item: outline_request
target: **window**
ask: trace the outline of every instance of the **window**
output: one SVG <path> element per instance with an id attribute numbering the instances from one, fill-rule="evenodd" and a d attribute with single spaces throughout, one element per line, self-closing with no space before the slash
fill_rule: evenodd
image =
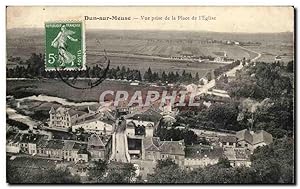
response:
<path id="1" fill-rule="evenodd" d="M 229 142 L 229 145 L 232 146 L 233 144 L 233 142 Z"/>
<path id="2" fill-rule="evenodd" d="M 245 147 L 248 147 L 248 144 L 245 144 Z"/>

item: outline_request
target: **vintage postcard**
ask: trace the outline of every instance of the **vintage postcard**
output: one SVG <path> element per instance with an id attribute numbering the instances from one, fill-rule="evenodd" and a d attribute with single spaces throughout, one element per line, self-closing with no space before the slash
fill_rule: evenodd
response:
<path id="1" fill-rule="evenodd" d="M 12 184 L 124 184 L 295 184 L 295 86 L 294 7 L 288 6 L 162 6 L 131 7 L 101 6 L 74 7 L 54 6 L 7 6 L 6 11 L 6 137 L 7 183 Z"/>

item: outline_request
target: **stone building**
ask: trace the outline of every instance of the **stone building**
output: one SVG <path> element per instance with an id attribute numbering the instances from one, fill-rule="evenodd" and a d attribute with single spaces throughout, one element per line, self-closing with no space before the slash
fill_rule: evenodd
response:
<path id="1" fill-rule="evenodd" d="M 80 121 L 80 116 L 81 116 L 87 113 L 83 111 L 72 110 L 74 109 L 63 107 L 62 106 L 58 108 L 55 110 L 52 106 L 49 112 L 50 116 L 49 127 L 66 128 L 68 128 Z"/>
<path id="2" fill-rule="evenodd" d="M 256 132 L 253 132 L 246 129 L 239 131 L 236 134 L 237 141 L 238 143 L 238 147 L 243 147 L 248 149 L 252 151 L 256 148 L 260 146 L 268 145 L 272 143 L 273 143 L 273 138 L 271 134 L 263 130 L 260 130 Z"/>
<path id="3" fill-rule="evenodd" d="M 112 147 L 112 143 L 111 136 L 102 136 L 95 134 L 94 134 L 89 137 L 87 147 L 87 151 L 90 153 L 91 159 L 92 160 L 98 161 L 99 159 L 104 160 L 109 159 L 110 154 L 111 156 Z"/>
<path id="4" fill-rule="evenodd" d="M 185 152 L 184 153 L 185 146 L 183 141 L 162 141 L 157 137 L 146 137 L 143 139 L 142 146 L 142 160 L 150 160 L 155 161 L 165 159 L 170 159 L 174 160 L 174 162 L 181 166 L 182 166 L 184 162 Z"/>

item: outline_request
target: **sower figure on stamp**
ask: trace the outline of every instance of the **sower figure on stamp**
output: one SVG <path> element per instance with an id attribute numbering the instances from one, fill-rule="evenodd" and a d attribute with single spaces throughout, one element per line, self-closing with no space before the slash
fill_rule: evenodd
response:
<path id="1" fill-rule="evenodd" d="M 72 37 L 71 36 L 76 32 L 67 29 L 65 25 L 62 25 L 61 30 L 53 41 L 52 40 L 51 46 L 58 48 L 58 53 L 59 59 L 58 61 L 62 64 L 59 66 L 62 66 L 66 64 L 71 64 L 72 66 L 74 65 L 74 61 L 76 58 L 76 56 L 71 53 L 67 51 L 67 39 L 72 40 L 70 41 L 76 42 L 79 40 Z"/>

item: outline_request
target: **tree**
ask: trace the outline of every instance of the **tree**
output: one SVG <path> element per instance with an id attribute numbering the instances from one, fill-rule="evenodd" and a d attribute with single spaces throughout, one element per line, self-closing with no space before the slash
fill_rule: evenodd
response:
<path id="1" fill-rule="evenodd" d="M 279 140 L 275 140 L 272 145 L 265 146 L 261 147 L 255 149 L 253 154 L 251 157 L 252 167 L 255 171 L 258 176 L 259 174 L 259 181 L 262 183 L 277 183 L 281 182 L 286 183 L 294 183 L 294 140 L 291 138 L 284 138 Z"/>
<path id="2" fill-rule="evenodd" d="M 158 169 L 162 169 L 163 167 L 176 166 L 177 166 L 177 165 L 172 159 L 168 158 L 163 160 L 158 160 L 157 163 L 156 168 Z"/>
<path id="3" fill-rule="evenodd" d="M 223 157 L 219 158 L 217 165 L 223 168 L 230 168 L 231 166 L 229 161 L 226 157 Z"/>
<path id="4" fill-rule="evenodd" d="M 139 81 L 142 81 L 142 77 L 140 71 L 137 71 L 137 75 L 136 79 Z"/>
<path id="5" fill-rule="evenodd" d="M 107 175 L 103 176 L 100 182 L 103 183 L 131 183 L 135 182 L 133 178 L 135 178 L 136 174 L 135 172 L 136 170 L 132 163 L 128 163 L 124 165 L 124 167 L 117 169 L 110 169 L 107 171 Z"/>
<path id="6" fill-rule="evenodd" d="M 187 183 L 188 181 L 186 178 L 188 177 L 185 171 L 177 166 L 171 165 L 172 166 L 167 166 L 163 167 L 160 169 L 156 169 L 155 173 L 150 175 L 147 177 L 148 181 L 148 183 L 162 183 L 166 184 L 171 183 Z"/>
<path id="7" fill-rule="evenodd" d="M 94 179 L 98 182 L 101 181 L 102 178 L 104 174 L 107 169 L 107 161 L 99 159 L 99 160 L 94 162 L 94 166 L 89 169 L 89 177 L 91 180 L 95 180 Z"/>
<path id="8" fill-rule="evenodd" d="M 230 103 L 222 104 L 216 104 L 218 103 L 211 105 L 208 110 L 208 119 L 209 119 L 216 124 L 216 126 L 220 129 L 237 130 L 240 128 L 237 128 L 233 127 L 237 125 L 238 108 L 234 104 Z"/>
<path id="9" fill-rule="evenodd" d="M 164 82 L 167 81 L 167 76 L 164 70 L 162 73 L 161 79 L 162 78 L 161 80 Z"/>
<path id="10" fill-rule="evenodd" d="M 80 178 L 77 176 L 72 176 L 69 171 L 61 169 L 50 168 L 48 169 L 39 169 L 37 172 L 37 169 L 29 167 L 18 167 L 11 164 L 13 163 L 8 163 L 7 166 L 7 182 L 11 184 L 25 184 L 23 183 L 32 184 L 65 184 L 80 183 Z"/>
<path id="11" fill-rule="evenodd" d="M 144 76 L 144 80 L 147 81 L 151 82 L 152 80 L 152 72 L 150 66 L 146 72 L 145 72 Z"/>
<path id="12" fill-rule="evenodd" d="M 294 61 L 290 61 L 290 63 L 289 61 L 286 68 L 287 72 L 293 73 L 294 71 Z"/>
<path id="13" fill-rule="evenodd" d="M 179 167 L 174 161 L 168 158 L 169 159 L 162 160 L 158 160 L 157 163 L 155 171 L 155 173 L 148 176 L 148 182 L 151 183 L 184 183 L 186 180 L 187 175 L 185 171 L 180 168 Z"/>
<path id="14" fill-rule="evenodd" d="M 195 76 L 194 82 L 195 81 L 197 83 L 198 83 L 200 79 L 198 71 Z"/>
<path id="15" fill-rule="evenodd" d="M 197 135 L 191 130 L 187 130 L 189 129 L 184 130 L 172 128 L 169 129 L 164 127 L 162 127 L 157 130 L 156 135 L 157 136 L 163 141 L 177 141 L 184 140 L 184 143 L 188 145 L 195 144 L 197 143 Z M 174 124 L 176 124 L 175 122 Z"/>

